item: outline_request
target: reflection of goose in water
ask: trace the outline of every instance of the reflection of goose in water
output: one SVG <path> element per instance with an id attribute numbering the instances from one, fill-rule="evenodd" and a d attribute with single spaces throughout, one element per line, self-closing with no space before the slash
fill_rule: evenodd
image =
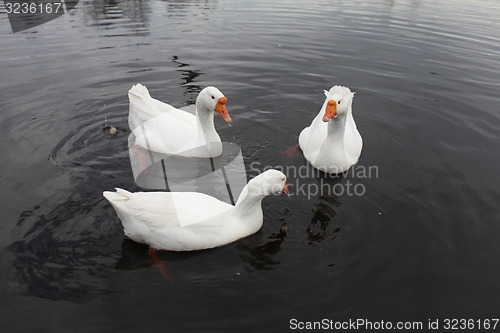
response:
<path id="1" fill-rule="evenodd" d="M 184 96 L 190 97 L 187 101 L 189 109 L 193 109 L 191 113 L 195 114 L 195 108 L 196 98 L 191 97 L 195 94 L 198 95 L 202 90 L 204 88 L 196 84 L 196 79 L 204 73 L 197 69 L 193 69 L 190 65 L 179 60 L 179 57 L 174 55 L 172 58 L 172 62 L 178 65 L 177 71 L 181 73 L 181 86 L 186 89 Z M 179 109 L 186 110 L 186 106 Z"/>
<path id="2" fill-rule="evenodd" d="M 334 240 L 337 234 L 341 229 L 338 227 L 332 227 L 331 225 L 334 221 L 333 217 L 337 214 L 331 207 L 322 200 L 322 201 L 314 205 L 317 207 L 313 211 L 313 215 L 311 221 L 307 227 L 306 232 L 308 236 L 307 238 L 310 244 L 319 243 L 326 240 Z"/>
<path id="3" fill-rule="evenodd" d="M 247 243 L 243 242 L 237 245 L 240 251 L 240 259 L 247 264 L 245 268 L 249 271 L 260 270 L 269 270 L 280 264 L 280 261 L 274 259 L 273 257 L 281 251 L 281 246 L 287 235 L 288 226 L 284 222 L 277 232 L 272 234 L 267 242 L 262 245 L 260 245 L 253 247 L 249 247 Z"/>
<path id="4" fill-rule="evenodd" d="M 342 174 L 338 174 L 333 177 L 330 175 L 320 173 L 314 179 L 319 182 L 318 186 L 323 186 L 319 192 L 320 193 L 316 198 L 320 200 L 315 203 L 310 220 L 310 222 L 306 228 L 307 238 L 309 244 L 311 245 L 335 239 L 341 228 L 334 226 L 335 221 L 334 217 L 337 215 L 337 211 L 333 208 L 341 206 L 340 198 L 329 192 L 337 186 L 342 185 L 345 181 L 345 176 Z"/>
<path id="5" fill-rule="evenodd" d="M 149 267 L 154 264 L 162 276 L 168 281 L 173 282 L 174 278 L 168 270 L 164 262 L 157 253 L 146 245 L 135 242 L 127 238 L 122 241 L 121 252 L 122 256 L 116 264 L 115 269 L 129 270 Z"/>

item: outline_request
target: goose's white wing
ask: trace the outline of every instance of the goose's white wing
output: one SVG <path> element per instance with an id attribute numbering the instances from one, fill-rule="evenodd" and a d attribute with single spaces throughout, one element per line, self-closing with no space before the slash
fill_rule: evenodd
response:
<path id="1" fill-rule="evenodd" d="M 195 116 L 183 111 L 178 111 L 192 118 L 192 122 L 187 122 L 175 113 L 164 113 L 140 125 L 133 130 L 137 144 L 149 150 L 173 154 L 180 153 L 186 150 L 190 149 L 190 144 L 193 138 L 196 137 L 197 129 Z"/>
<path id="2" fill-rule="evenodd" d="M 129 214 L 137 220 L 147 225 L 152 228 L 158 227 L 162 228 L 169 227 L 183 227 L 199 223 L 224 213 L 234 207 L 205 194 L 193 192 L 137 192 L 131 194 L 130 198 L 127 203 Z"/>
<path id="3" fill-rule="evenodd" d="M 129 125 L 132 130 L 145 123 L 165 114 L 169 114 L 177 120 L 177 122 L 184 122 L 188 125 L 195 126 L 196 124 L 195 116 L 189 113 L 178 109 L 172 106 L 151 97 L 146 87 L 140 84 L 136 84 L 129 90 L 128 95 L 130 104 L 129 111 Z"/>
<path id="4" fill-rule="evenodd" d="M 196 108 L 195 106 L 189 106 L 189 110 L 183 110 L 184 108 L 179 109 L 172 106 L 168 104 L 155 99 L 153 99 L 159 109 L 163 114 L 167 113 L 173 117 L 175 117 L 178 121 L 190 126 L 196 126 L 196 120 L 195 116 Z M 194 109 L 193 113 L 190 111 Z"/>

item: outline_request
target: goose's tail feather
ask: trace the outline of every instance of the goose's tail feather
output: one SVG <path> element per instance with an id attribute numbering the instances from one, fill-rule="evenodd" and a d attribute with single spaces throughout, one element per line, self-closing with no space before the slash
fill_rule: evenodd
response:
<path id="1" fill-rule="evenodd" d="M 131 98 L 133 96 L 140 98 L 151 98 L 151 97 L 147 88 L 143 85 L 139 83 L 137 84 L 132 86 L 132 87 L 129 91 L 129 98 Z"/>
<path id="2" fill-rule="evenodd" d="M 150 96 L 148 89 L 144 86 L 142 84 L 138 83 L 131 88 L 128 93 L 129 101 L 129 116 L 128 120 L 130 129 L 134 130 L 138 127 L 162 113 L 158 110 L 157 101 Z"/>
<path id="3" fill-rule="evenodd" d="M 103 196 L 109 201 L 112 203 L 114 202 L 121 201 L 126 201 L 130 199 L 132 195 L 132 193 L 122 189 L 118 188 L 116 188 L 116 192 L 107 191 L 103 192 Z"/>

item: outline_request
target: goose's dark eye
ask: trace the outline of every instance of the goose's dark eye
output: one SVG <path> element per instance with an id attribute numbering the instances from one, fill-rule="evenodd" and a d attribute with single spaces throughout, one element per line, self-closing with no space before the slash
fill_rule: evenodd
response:
<path id="1" fill-rule="evenodd" d="M 283 181 L 286 179 L 284 178 L 280 179 Z"/>
<path id="2" fill-rule="evenodd" d="M 338 104 L 341 104 L 341 100 L 340 101 L 339 99 Z"/>
<path id="3" fill-rule="evenodd" d="M 215 99 L 215 97 L 213 96 L 210 97 L 213 99 Z"/>

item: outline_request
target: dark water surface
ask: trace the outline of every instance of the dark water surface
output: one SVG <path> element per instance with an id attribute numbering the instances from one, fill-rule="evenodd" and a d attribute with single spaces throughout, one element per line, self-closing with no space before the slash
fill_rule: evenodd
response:
<path id="1" fill-rule="evenodd" d="M 375 321 L 422 321 L 438 318 L 498 318 L 500 314 L 500 177 L 498 173 L 500 133 L 500 4 L 495 0 L 332 1 L 205 1 L 81 1 L 76 9 L 52 22 L 12 35 L 6 14 L 0 14 L 0 154 L 2 158 L 0 169 L 0 280 L 0 331 L 5 332 L 179 332 L 287 332 L 291 318 L 306 321 L 329 319 L 340 321 L 363 318 Z M 289 157 L 280 153 L 297 142 L 298 135 L 317 113 L 324 100 L 323 90 L 340 83 L 356 91 L 352 111 L 365 144 L 357 169 L 372 167 L 371 174 L 352 173 L 338 179 L 320 175 L 288 174 L 296 195 L 266 198 L 263 203 L 264 227 L 256 234 L 222 248 L 194 253 L 159 253 L 174 281 L 166 281 L 152 264 L 145 247 L 125 240 L 119 220 L 101 193 L 116 186 L 135 191 L 140 189 L 134 182 L 127 147 L 128 89 L 137 81 L 146 85 L 154 97 L 179 107 L 193 103 L 202 87 L 215 84 L 227 97 L 234 126 L 228 127 L 219 116 L 215 122 L 222 139 L 240 146 L 249 178 L 268 166 L 308 170 L 303 156 Z M 347 195 L 348 184 L 355 185 L 362 195 Z M 120 129 L 112 138 L 104 130 L 111 125 Z M 278 232 L 286 222 L 286 234 Z"/>

